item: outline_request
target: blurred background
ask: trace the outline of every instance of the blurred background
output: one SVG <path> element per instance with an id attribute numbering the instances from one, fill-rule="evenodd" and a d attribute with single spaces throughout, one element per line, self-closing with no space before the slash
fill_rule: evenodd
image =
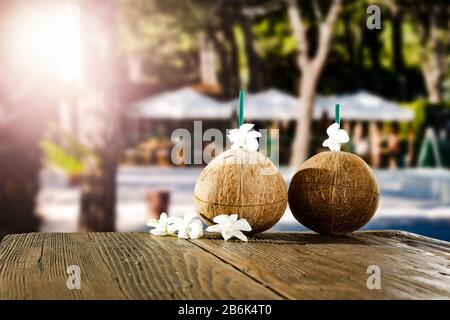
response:
<path id="1" fill-rule="evenodd" d="M 174 153 L 173 129 L 184 128 L 193 133 L 195 120 L 201 120 L 201 130 L 236 128 L 237 95 L 240 88 L 246 89 L 245 120 L 270 131 L 268 146 L 263 148 L 268 155 L 277 154 L 281 171 L 288 182 L 303 160 L 324 149 L 320 145 L 326 137 L 326 129 L 334 120 L 334 103 L 341 103 L 341 126 L 349 132 L 351 140 L 343 149 L 359 155 L 374 169 L 381 188 L 381 200 L 376 216 L 364 229 L 400 229 L 450 241 L 450 18 L 450 2 L 434 0 L 385 1 L 353 0 L 302 1 L 292 0 L 182 0 L 66 0 L 1 0 L 0 5 L 0 236 L 8 233 L 38 231 L 118 231 L 146 230 L 145 221 L 165 211 L 170 215 L 181 215 L 194 209 L 192 197 L 195 181 L 205 164 L 174 163 L 173 156 L 186 159 L 182 151 Z M 282 219 L 272 230 L 305 230 L 287 210 Z M 193 155 L 209 145 L 200 138 L 199 143 L 192 141 Z"/>

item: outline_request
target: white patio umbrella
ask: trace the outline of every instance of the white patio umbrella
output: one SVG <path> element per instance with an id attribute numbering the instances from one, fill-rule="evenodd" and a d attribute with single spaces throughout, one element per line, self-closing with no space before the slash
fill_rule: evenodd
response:
<path id="1" fill-rule="evenodd" d="M 128 116 L 136 118 L 161 119 L 228 119 L 232 117 L 233 110 L 231 104 L 217 101 L 202 94 L 191 88 L 186 87 L 177 90 L 165 92 L 133 103 L 127 111 Z"/>
<path id="2" fill-rule="evenodd" d="M 171 119 L 230 119 L 233 115 L 234 110 L 237 110 L 238 99 L 225 103 L 210 98 L 190 88 L 184 88 L 167 92 L 133 103 L 127 112 L 128 116 L 138 118 Z M 317 120 L 321 118 L 325 112 L 329 118 L 334 118 L 334 105 L 339 102 L 341 106 L 341 118 L 345 120 L 378 121 L 411 121 L 414 116 L 413 112 L 381 97 L 365 91 L 361 91 L 356 93 L 327 96 L 316 96 L 313 118 Z M 273 88 L 255 94 L 247 93 L 245 97 L 245 109 L 244 116 L 246 120 L 294 120 L 298 118 L 299 99 L 295 96 Z"/>
<path id="3" fill-rule="evenodd" d="M 356 93 L 327 96 L 317 96 L 315 100 L 315 106 L 313 112 L 313 119 L 317 120 L 321 118 L 325 112 L 329 118 L 334 118 L 335 104 L 340 102 L 341 108 L 341 118 L 345 120 L 378 121 L 411 121 L 414 116 L 413 112 L 383 98 L 365 91 L 361 91 Z M 274 89 L 270 89 L 254 94 L 246 94 L 245 99 L 245 119 L 252 120 L 295 120 L 298 116 L 299 101 L 297 97 L 287 93 Z M 238 100 L 236 99 L 229 103 L 235 108 L 237 108 Z"/>
<path id="4" fill-rule="evenodd" d="M 275 89 L 270 89 L 256 93 L 246 93 L 244 101 L 245 108 L 244 111 L 244 117 L 246 120 L 287 120 L 296 119 L 298 114 L 298 98 L 294 96 Z M 238 99 L 230 101 L 232 108 L 237 110 Z"/>
<path id="5" fill-rule="evenodd" d="M 396 103 L 387 100 L 381 97 L 365 91 L 361 91 L 353 94 L 346 94 L 323 97 L 317 97 L 315 109 L 321 116 L 325 112 L 330 118 L 334 118 L 334 105 L 338 102 L 341 106 L 341 118 L 345 120 L 378 121 L 409 121 L 413 120 L 414 115 L 413 111 L 403 108 Z"/>

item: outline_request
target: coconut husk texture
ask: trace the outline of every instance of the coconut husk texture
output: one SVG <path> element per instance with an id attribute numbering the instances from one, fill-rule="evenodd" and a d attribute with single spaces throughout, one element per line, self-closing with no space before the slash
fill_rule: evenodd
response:
<path id="1" fill-rule="evenodd" d="M 340 235 L 354 231 L 365 225 L 373 216 L 378 206 L 380 193 L 378 184 L 371 168 L 359 157 L 350 153 L 338 151 L 321 152 L 312 157 L 302 164 L 299 170 L 292 179 L 289 188 L 289 206 L 295 218 L 306 227 L 318 233 L 330 235 Z"/>
<path id="2" fill-rule="evenodd" d="M 222 214 L 238 214 L 239 218 L 245 218 L 252 228 L 251 234 L 262 232 L 274 226 L 280 219 L 284 213 L 287 205 L 287 190 L 285 181 L 276 166 L 267 158 L 259 152 L 248 152 L 242 149 L 226 150 L 210 162 L 201 173 L 195 185 L 194 198 L 196 208 L 203 220 L 208 224 L 212 224 L 215 216 Z"/>

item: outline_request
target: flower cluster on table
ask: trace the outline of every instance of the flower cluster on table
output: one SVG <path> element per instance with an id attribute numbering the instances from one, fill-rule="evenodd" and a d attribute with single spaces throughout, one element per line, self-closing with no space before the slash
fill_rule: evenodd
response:
<path id="1" fill-rule="evenodd" d="M 156 236 L 178 236 L 178 238 L 189 239 L 198 239 L 204 236 L 203 228 L 203 224 L 196 212 L 187 213 L 182 217 L 168 217 L 164 211 L 159 218 L 161 219 L 149 219 L 147 222 L 147 226 L 151 227 L 150 233 Z M 251 231 L 252 229 L 250 225 L 246 219 L 238 219 L 238 214 L 227 215 L 223 214 L 217 216 L 213 219 L 214 225 L 207 227 L 205 231 L 220 233 L 225 240 L 226 241 L 234 237 L 243 241 L 247 241 L 248 239 L 242 231 Z"/>

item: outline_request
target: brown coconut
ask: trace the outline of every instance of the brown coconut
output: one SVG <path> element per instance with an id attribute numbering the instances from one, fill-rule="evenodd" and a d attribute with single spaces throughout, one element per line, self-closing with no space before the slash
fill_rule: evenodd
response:
<path id="1" fill-rule="evenodd" d="M 206 223 L 211 224 L 214 217 L 221 214 L 238 214 L 239 218 L 244 218 L 248 221 L 252 228 L 251 234 L 262 232 L 272 227 L 280 220 L 287 206 L 287 190 L 285 182 L 279 171 L 272 162 L 259 152 L 248 152 L 242 149 L 227 150 L 215 158 L 207 165 L 201 173 L 195 185 L 194 198 L 196 208 L 202 218 Z"/>
<path id="2" fill-rule="evenodd" d="M 365 225 L 374 216 L 379 200 L 379 187 L 372 170 L 361 158 L 351 153 L 336 151 L 319 153 L 306 161 L 292 179 L 289 189 L 289 204 L 294 217 L 302 224 L 312 230 L 322 234 L 339 235 L 354 231 Z"/>

